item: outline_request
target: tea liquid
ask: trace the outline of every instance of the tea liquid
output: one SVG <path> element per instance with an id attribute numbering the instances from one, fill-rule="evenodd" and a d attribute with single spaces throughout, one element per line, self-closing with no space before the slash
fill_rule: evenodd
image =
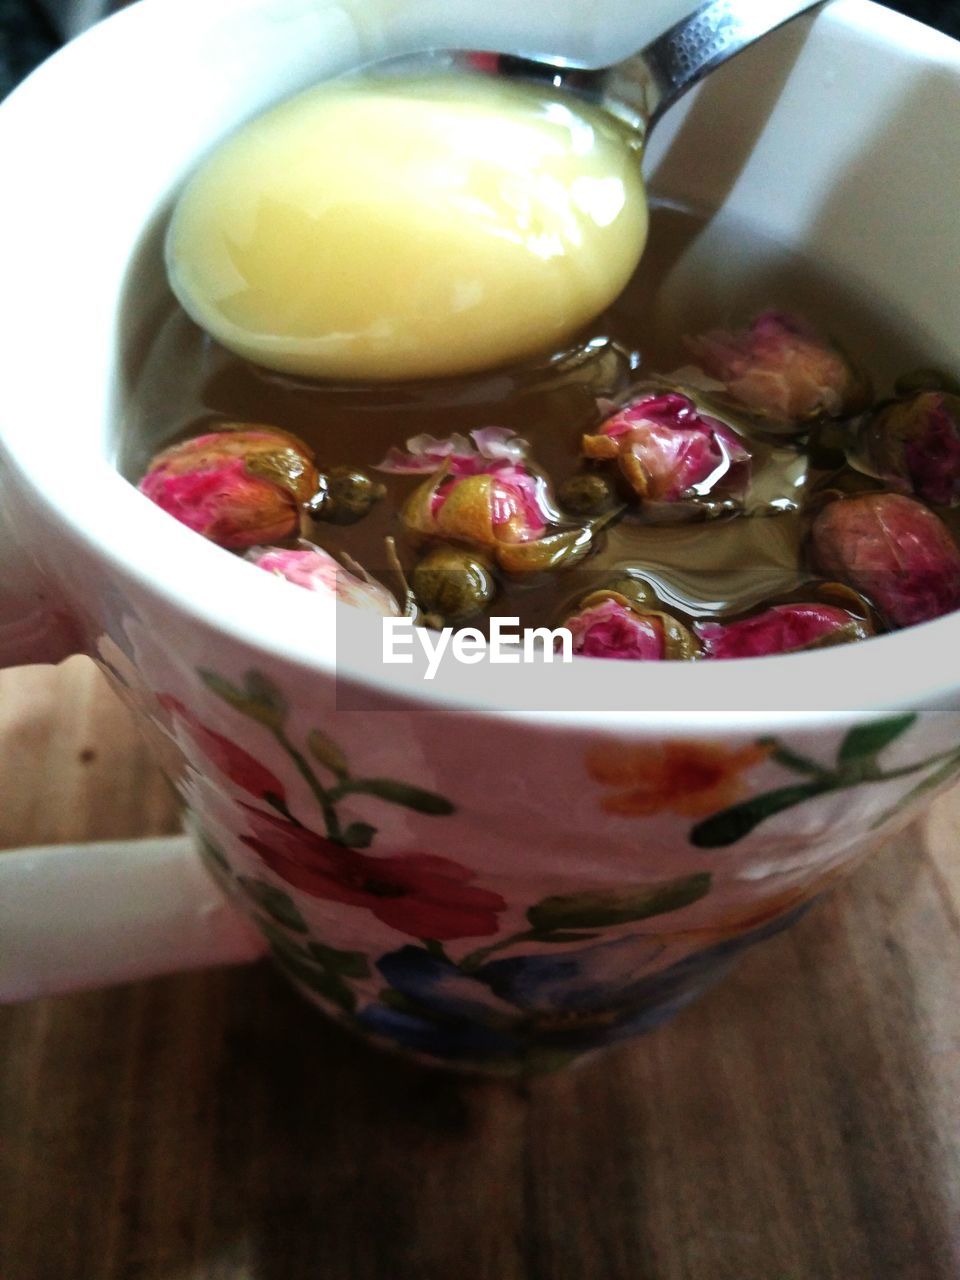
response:
<path id="1" fill-rule="evenodd" d="M 597 402 L 620 394 L 634 381 L 690 363 L 683 337 L 718 327 L 741 327 L 766 307 L 795 311 L 848 352 L 872 376 L 876 394 L 887 394 L 898 373 L 930 363 L 895 317 L 860 296 L 854 288 L 820 272 L 815 263 L 729 217 L 653 202 L 649 244 L 632 282 L 614 305 L 594 322 L 569 351 L 495 372 L 442 381 L 364 385 L 312 382 L 265 371 L 227 352 L 189 320 L 165 285 L 160 250 L 162 228 L 148 238 L 132 271 L 125 331 L 130 334 L 120 410 L 119 467 L 135 483 L 159 448 L 227 421 L 277 425 L 296 434 L 315 448 L 320 469 L 340 465 L 363 468 L 387 484 L 388 494 L 361 522 L 347 527 L 312 521 L 303 534 L 335 555 L 344 551 L 397 592 L 384 547 L 388 535 L 396 537 L 401 561 L 409 571 L 422 551 L 402 535 L 398 510 L 424 476 L 379 475 L 374 468 L 391 448 L 424 431 L 438 437 L 491 425 L 510 427 L 530 443 L 530 457 L 558 486 L 581 467 L 580 440 L 603 416 Z M 818 487 L 838 482 L 835 470 L 815 467 L 802 441 L 756 445 L 747 513 L 658 527 L 628 514 L 606 530 L 593 554 L 572 569 L 523 580 L 504 578 L 489 613 L 520 617 L 522 625 L 557 625 L 580 597 L 627 571 L 648 581 L 669 608 L 688 618 L 734 614 L 793 593 L 803 597 L 813 576 L 803 565 L 804 511 Z M 874 482 L 845 471 L 842 487 L 877 488 Z"/>

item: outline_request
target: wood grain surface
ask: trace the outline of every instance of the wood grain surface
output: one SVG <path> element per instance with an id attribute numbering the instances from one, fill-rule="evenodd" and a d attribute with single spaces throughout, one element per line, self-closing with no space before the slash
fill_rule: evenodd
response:
<path id="1" fill-rule="evenodd" d="M 366 1047 L 311 1012 L 265 965 L 167 979 L 0 1009 L 0 1280 L 957 1280 L 960 1272 L 960 865 L 957 855 L 960 790 L 939 800 L 926 820 L 883 848 L 810 918 L 748 955 L 732 978 L 665 1029 L 572 1071 L 524 1085 L 486 1082 L 424 1070 Z M 125 711 L 85 659 L 55 669 L 31 668 L 0 675 L 0 846 L 157 833 L 176 827 L 176 803 L 147 756 Z"/>

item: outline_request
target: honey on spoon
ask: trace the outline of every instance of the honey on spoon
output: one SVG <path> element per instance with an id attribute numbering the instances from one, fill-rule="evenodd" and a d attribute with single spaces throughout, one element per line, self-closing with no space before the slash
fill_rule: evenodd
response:
<path id="1" fill-rule="evenodd" d="M 440 72 L 351 78 L 324 84 L 286 101 L 232 135 L 198 170 L 179 199 L 167 240 L 168 273 L 175 293 L 189 315 L 228 349 L 269 369 L 312 378 L 384 380 L 442 377 L 491 368 L 558 349 L 617 297 L 635 270 L 645 245 L 648 221 L 640 163 L 645 132 L 678 96 L 720 62 L 810 5 L 805 3 L 734 4 L 712 0 L 626 63 L 567 79 L 595 99 L 502 76 Z M 522 72 L 563 82 L 555 67 L 526 62 Z M 489 59 L 488 67 L 517 69 L 515 60 Z"/>

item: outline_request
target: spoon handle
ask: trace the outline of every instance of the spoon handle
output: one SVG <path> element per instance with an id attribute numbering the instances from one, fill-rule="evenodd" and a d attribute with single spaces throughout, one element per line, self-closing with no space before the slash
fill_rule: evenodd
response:
<path id="1" fill-rule="evenodd" d="M 709 0 L 646 47 L 642 55 L 652 78 L 655 97 L 652 101 L 648 129 L 665 110 L 709 72 L 750 44 L 816 4 L 820 0 Z"/>
<path id="2" fill-rule="evenodd" d="M 604 89 L 605 98 L 632 100 L 646 122 L 647 132 L 670 106 L 709 72 L 753 42 L 822 0 L 709 0 L 652 42 L 641 52 L 613 69 Z M 637 101 L 637 87 L 643 84 L 642 103 Z M 626 87 L 632 82 L 632 92 Z"/>

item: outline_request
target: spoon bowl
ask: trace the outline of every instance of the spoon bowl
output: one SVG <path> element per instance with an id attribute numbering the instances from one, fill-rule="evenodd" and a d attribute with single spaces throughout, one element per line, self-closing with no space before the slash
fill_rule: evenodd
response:
<path id="1" fill-rule="evenodd" d="M 670 105 L 713 68 L 812 4 L 791 1 L 711 0 L 626 60 L 598 70 L 553 60 L 447 50 L 380 61 L 283 104 L 226 142 L 195 174 L 179 198 L 166 245 L 170 285 L 191 317 L 228 349 L 274 371 L 298 376 L 375 381 L 458 375 L 563 350 L 621 294 L 644 253 L 648 219 L 639 155 L 650 130 Z M 472 73 L 461 82 L 446 73 Z"/>

